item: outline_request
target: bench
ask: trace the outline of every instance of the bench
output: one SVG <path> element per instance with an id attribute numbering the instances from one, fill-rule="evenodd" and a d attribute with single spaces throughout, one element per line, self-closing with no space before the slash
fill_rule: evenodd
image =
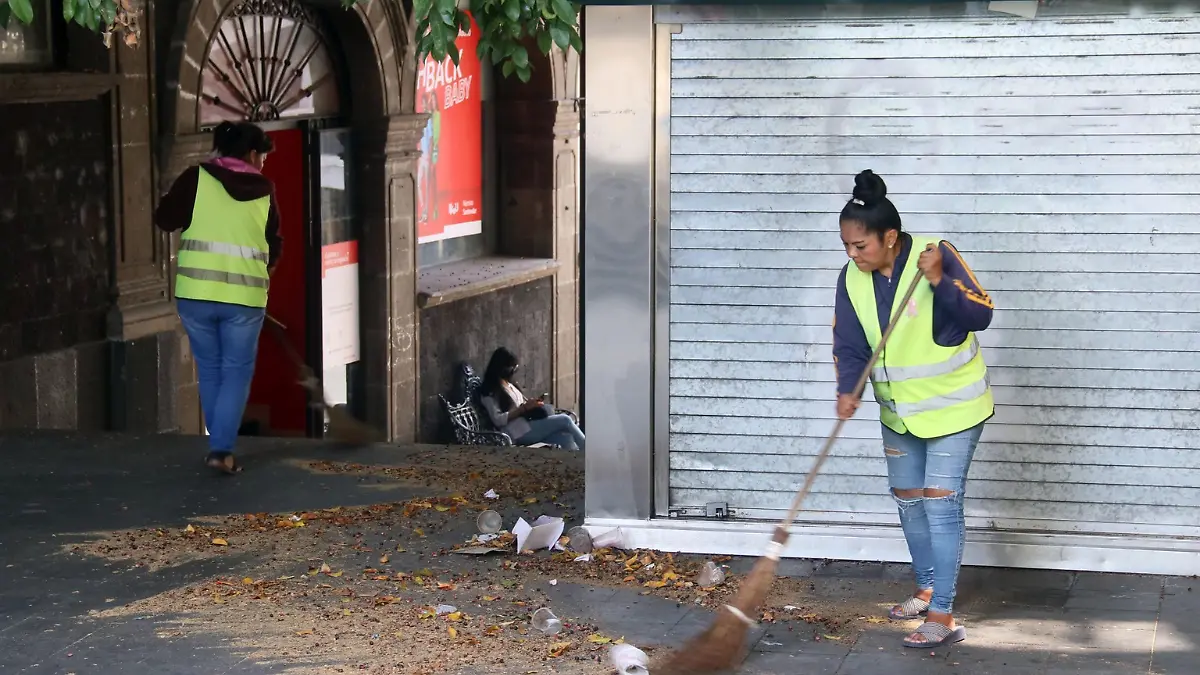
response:
<path id="1" fill-rule="evenodd" d="M 450 420 L 456 442 L 461 445 L 484 445 L 510 447 L 516 445 L 510 436 L 494 428 L 489 417 L 479 406 L 479 391 L 482 385 L 482 378 L 477 375 L 470 364 L 462 362 L 459 366 L 458 391 L 450 397 L 439 394 L 442 406 Z M 567 414 L 578 425 L 578 416 L 570 410 L 556 409 L 556 413 Z"/>

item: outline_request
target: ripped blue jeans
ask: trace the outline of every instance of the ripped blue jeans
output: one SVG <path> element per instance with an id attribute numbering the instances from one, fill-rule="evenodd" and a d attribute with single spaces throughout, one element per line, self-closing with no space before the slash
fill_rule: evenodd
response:
<path id="1" fill-rule="evenodd" d="M 899 519 L 910 551 L 917 587 L 923 590 L 932 589 L 933 593 L 929 611 L 950 614 L 952 610 L 965 541 L 965 526 L 963 500 L 968 471 L 984 426 L 980 425 L 951 435 L 927 439 L 918 438 L 910 433 L 900 434 L 882 425 L 882 436 L 892 495 L 899 507 Z M 922 489 L 943 490 L 953 493 L 942 497 L 903 498 L 896 495 L 895 490 L 918 490 Z"/>

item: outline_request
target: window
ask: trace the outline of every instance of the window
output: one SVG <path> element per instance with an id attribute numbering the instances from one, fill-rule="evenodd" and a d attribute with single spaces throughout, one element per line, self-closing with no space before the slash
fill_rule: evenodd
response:
<path id="1" fill-rule="evenodd" d="M 48 19 L 51 15 L 51 4 L 47 2 L 35 3 L 35 16 L 33 22 L 28 25 L 22 23 L 15 18 L 10 18 L 7 30 L 0 31 L 0 66 L 45 66 L 52 65 L 54 61 L 50 36 L 50 23 Z"/>
<path id="2" fill-rule="evenodd" d="M 223 21 L 212 42 L 202 75 L 201 125 L 208 126 L 227 120 L 259 122 L 293 118 L 330 117 L 339 115 L 340 102 L 334 67 L 322 24 L 313 10 L 294 0 L 246 0 L 236 6 Z"/>

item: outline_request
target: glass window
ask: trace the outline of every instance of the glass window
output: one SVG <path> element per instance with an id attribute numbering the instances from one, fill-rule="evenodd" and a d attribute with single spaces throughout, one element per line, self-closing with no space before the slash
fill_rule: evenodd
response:
<path id="1" fill-rule="evenodd" d="M 334 117 L 340 113 L 340 99 L 332 59 L 319 17 L 310 9 L 296 2 L 273 0 L 248 0 L 237 6 L 223 21 L 212 42 L 202 74 L 201 124 L 207 126 L 227 120 L 267 121 L 317 117 Z"/>
<path id="2" fill-rule="evenodd" d="M 28 25 L 21 23 L 15 18 L 10 18 L 7 30 L 0 31 L 0 66 L 49 65 L 53 63 L 49 26 L 50 2 L 35 3 L 35 16 L 33 22 Z"/>

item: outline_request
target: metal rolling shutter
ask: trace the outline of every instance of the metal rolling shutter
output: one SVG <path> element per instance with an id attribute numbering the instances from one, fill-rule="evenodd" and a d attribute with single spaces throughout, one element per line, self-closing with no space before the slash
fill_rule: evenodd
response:
<path id="1" fill-rule="evenodd" d="M 834 384 L 830 350 L 833 285 L 843 263 L 836 218 L 860 169 L 869 168 L 884 176 L 908 231 L 943 235 L 960 249 L 996 302 L 994 327 L 981 335 L 999 406 L 977 454 L 968 489 L 969 526 L 1001 529 L 1182 535 L 1200 535 L 1200 277 L 1196 264 L 1200 239 L 1200 18 L 1109 17 L 1016 19 L 998 15 L 986 18 L 869 20 L 687 25 L 672 40 L 671 152 L 670 503 L 673 509 L 724 500 L 739 518 L 778 517 L 834 424 Z M 850 422 L 802 516 L 811 522 L 894 523 L 874 403 Z"/>

